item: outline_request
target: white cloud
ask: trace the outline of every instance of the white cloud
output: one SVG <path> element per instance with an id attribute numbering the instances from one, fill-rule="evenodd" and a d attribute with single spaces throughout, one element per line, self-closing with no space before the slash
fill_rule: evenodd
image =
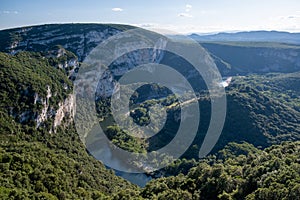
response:
<path id="1" fill-rule="evenodd" d="M 18 11 L 10 11 L 6 10 L 4 11 L 0 11 L 0 14 L 18 14 Z"/>
<path id="2" fill-rule="evenodd" d="M 185 9 L 186 12 L 190 12 L 190 11 L 192 7 L 192 5 L 188 4 L 186 4 Z"/>
<path id="3" fill-rule="evenodd" d="M 269 18 L 266 24 L 262 29 L 272 30 L 276 30 L 294 32 L 299 32 L 300 28 L 300 15 L 296 13 L 295 14 L 280 16 L 274 16 Z"/>
<path id="4" fill-rule="evenodd" d="M 192 5 L 188 4 L 186 4 L 186 8 L 192 8 Z"/>
<path id="5" fill-rule="evenodd" d="M 290 15 L 273 16 L 268 18 L 268 19 L 272 24 L 277 23 L 289 23 L 291 22 L 300 20 L 300 15 L 294 14 L 292 14 Z"/>
<path id="6" fill-rule="evenodd" d="M 115 7 L 117 8 L 112 8 L 112 11 L 116 12 L 120 12 L 124 10 L 121 8 Z"/>
<path id="7" fill-rule="evenodd" d="M 282 16 L 276 17 L 275 19 L 280 20 L 288 20 L 299 19 L 300 17 L 300 15 L 288 15 L 286 16 Z M 273 19 L 275 18 L 271 18 L 272 19 Z"/>
<path id="8" fill-rule="evenodd" d="M 179 17 L 183 17 L 192 18 L 193 16 L 191 14 L 187 13 L 179 13 L 178 15 Z"/>

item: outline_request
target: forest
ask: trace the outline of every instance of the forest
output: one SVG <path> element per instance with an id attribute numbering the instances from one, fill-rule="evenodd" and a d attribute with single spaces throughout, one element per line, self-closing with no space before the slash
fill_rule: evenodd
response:
<path id="1" fill-rule="evenodd" d="M 67 110 L 64 106 L 73 93 L 75 73 L 81 61 L 73 47 L 68 49 L 53 42 L 53 46 L 46 50 L 44 46 L 28 46 L 28 51 L 6 52 L 5 43 L 1 43 L 0 66 L 0 199 L 7 199 L 161 199 L 199 199 L 203 200 L 226 199 L 296 200 L 300 198 L 300 72 L 291 68 L 285 71 L 261 72 L 258 66 L 255 73 L 246 73 L 253 61 L 247 60 L 242 67 L 241 60 L 234 61 L 225 54 L 212 55 L 224 76 L 232 75 L 232 82 L 225 89 L 227 101 L 227 113 L 225 123 L 220 137 L 210 154 L 203 158 L 199 158 L 199 151 L 209 124 L 211 101 L 207 92 L 198 90 L 196 94 L 202 120 L 195 138 L 190 146 L 181 157 L 162 169 L 147 174 L 152 179 L 143 187 L 136 185 L 117 175 L 115 171 L 106 166 L 89 152 L 82 140 L 82 136 L 78 134 L 72 113 L 73 109 L 72 104 Z M 166 124 L 156 136 L 149 138 L 134 137 L 127 131 L 122 130 L 112 118 L 111 103 L 110 99 L 104 96 L 95 100 L 95 106 L 99 125 L 103 126 L 107 137 L 113 144 L 129 152 L 140 153 L 154 151 L 167 144 L 175 137 L 181 110 L 176 96 L 166 88 L 155 84 L 149 84 L 140 88 L 131 96 L 129 115 L 137 125 L 145 126 L 157 118 L 151 119 L 149 113 L 152 107 L 159 104 L 166 109 L 167 117 Z M 204 43 L 204 47 L 213 54 L 228 48 L 238 49 L 244 47 L 246 53 L 252 52 L 257 45 L 227 44 Z M 0 39 L 20 40 L 32 37 L 21 32 L 17 35 L 2 31 L 0 35 Z M 268 44 L 272 50 L 286 48 L 286 52 L 298 50 L 296 46 L 282 46 L 278 44 Z M 174 57 L 167 55 L 162 62 L 175 63 Z M 68 24 L 65 31 L 73 33 L 79 30 Z M 78 25 L 80 32 L 95 26 Z M 51 30 L 63 25 L 42 27 Z M 65 111 L 61 118 L 57 118 L 60 109 Z M 126 29 L 131 27 L 114 26 L 113 28 Z M 89 135 L 86 140 L 94 140 L 93 135 Z M 35 34 L 40 33 L 32 28 L 31 32 Z M 103 25 L 100 31 L 108 27 Z M 260 60 L 264 65 L 267 60 Z"/>

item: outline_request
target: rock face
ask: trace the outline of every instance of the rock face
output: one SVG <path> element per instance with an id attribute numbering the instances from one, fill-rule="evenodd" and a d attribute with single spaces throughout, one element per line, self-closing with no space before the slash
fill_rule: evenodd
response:
<path id="1" fill-rule="evenodd" d="M 133 28 L 134 27 L 123 25 L 112 25 L 90 24 L 64 24 L 60 25 L 48 25 L 20 28 L 3 31 L 0 31 L 0 41 L 3 42 L 0 48 L 0 50 L 14 54 L 20 51 L 28 51 L 47 52 L 47 57 L 56 57 L 54 58 L 68 57 L 62 61 L 54 67 L 57 67 L 65 70 L 70 78 L 74 80 L 79 69 L 79 65 L 94 48 L 109 37 L 126 30 Z M 158 40 L 153 50 L 142 50 L 125 55 L 113 63 L 113 68 L 108 71 L 104 72 L 100 80 L 97 92 L 98 96 L 110 96 L 114 90 L 118 90 L 118 85 L 114 80 L 114 76 L 121 76 L 134 67 L 140 64 L 152 62 L 159 63 L 164 54 L 159 49 L 165 47 L 167 41 Z M 115 48 L 115 54 L 118 54 L 125 47 Z M 70 53 L 74 53 L 74 57 L 67 55 L 66 50 Z"/>
<path id="2" fill-rule="evenodd" d="M 41 110 L 38 111 L 35 115 L 36 115 L 35 119 L 36 125 L 37 128 L 43 125 L 43 123 L 50 119 L 54 119 L 53 122 L 52 126 L 49 131 L 52 132 L 52 131 L 56 132 L 56 127 L 62 125 L 62 122 L 66 122 L 63 124 L 68 125 L 73 121 L 75 112 L 75 101 L 74 96 L 73 94 L 69 94 L 67 98 L 66 98 L 61 102 L 58 103 L 58 108 L 55 107 L 55 105 L 51 105 L 50 101 L 53 96 L 50 86 L 47 86 L 47 95 L 45 99 L 41 98 L 36 92 L 34 95 L 34 104 L 40 103 L 42 106 Z M 24 113 L 24 116 L 26 116 L 26 113 Z M 22 120 L 25 121 L 27 120 Z"/>
<path id="3" fill-rule="evenodd" d="M 11 54 L 15 54 L 20 51 L 28 51 L 43 52 L 43 55 L 51 61 L 54 67 L 64 70 L 70 79 L 74 80 L 79 69 L 80 64 L 94 48 L 109 37 L 134 27 L 129 26 L 90 24 L 62 24 L 60 25 L 46 25 L 29 27 L 0 31 L 0 50 Z M 159 63 L 163 57 L 163 52 L 159 49 L 165 47 L 166 41 L 162 40 L 158 40 L 153 49 L 145 49 L 127 54 L 118 59 L 112 64 L 110 69 L 105 71 L 100 78 L 96 94 L 97 97 L 108 97 L 118 90 L 119 86 L 115 78 L 124 74 L 129 70 L 138 65 L 146 63 Z M 56 106 L 50 104 L 51 98 L 56 95 L 51 92 L 51 89 L 48 85 L 46 98 L 41 98 L 39 94 L 34 94 L 34 104 L 38 103 L 42 105 L 39 112 L 35 114 L 34 120 L 37 127 L 42 126 L 48 119 L 53 120 L 51 131 L 55 131 L 58 126 L 70 123 L 73 119 L 75 110 L 74 95 L 70 95 L 62 101 Z M 125 46 L 115 49 L 115 54 L 118 54 L 128 48 Z M 28 113 L 24 112 L 20 118 L 25 120 L 33 113 Z"/>
<path id="4" fill-rule="evenodd" d="M 53 128 L 55 130 L 57 126 L 61 125 L 63 121 L 63 119 L 66 123 L 66 125 L 68 125 L 73 121 L 75 112 L 75 102 L 74 95 L 72 94 L 70 94 L 64 101 L 59 103 L 59 107 L 56 111 L 54 119 Z"/>
<path id="5" fill-rule="evenodd" d="M 35 93 L 34 96 L 34 104 L 35 104 L 39 102 L 42 104 L 42 108 L 40 113 L 39 113 L 35 119 L 36 123 L 37 123 L 37 127 L 38 127 L 45 121 L 50 117 L 53 115 L 53 111 L 51 108 L 51 112 L 48 112 L 49 106 L 50 106 L 49 101 L 52 96 L 50 87 L 48 85 L 47 88 L 47 94 L 46 99 L 43 99 L 39 97 L 39 94 Z"/>
<path id="6" fill-rule="evenodd" d="M 8 30 L 0 31 L 0 42 L 1 40 L 0 50 L 4 52 L 15 53 L 19 51 L 32 51 L 41 52 L 46 51 L 53 47 L 53 46 L 60 45 L 67 50 L 75 53 L 79 60 L 82 61 L 87 55 L 90 51 L 100 43 L 109 37 L 118 33 L 123 30 L 128 29 L 133 27 L 127 26 L 91 24 L 54 24 L 52 25 L 47 25 L 28 27 L 12 29 Z"/>
<path id="7" fill-rule="evenodd" d="M 51 64 L 55 66 L 54 67 L 61 69 L 66 72 L 67 76 L 72 80 L 74 80 L 79 69 L 80 63 L 79 65 L 78 57 L 73 53 L 69 51 L 68 51 L 60 45 L 56 45 L 46 52 L 44 52 L 42 53 L 54 63 Z"/>
<path id="8" fill-rule="evenodd" d="M 165 48 L 167 44 L 167 41 L 162 39 L 158 39 L 155 44 L 153 49 L 141 49 L 137 51 L 134 51 L 124 55 L 118 59 L 115 60 L 108 69 L 104 71 L 98 83 L 96 91 L 96 98 L 105 97 L 110 97 L 111 95 L 119 90 L 119 85 L 115 78 L 115 77 L 122 76 L 130 70 L 139 65 L 150 63 L 160 63 L 164 55 L 164 51 L 160 50 Z M 116 55 L 119 55 L 119 52 L 115 52 Z M 136 44 L 128 44 L 134 46 Z M 115 51 L 119 51 L 118 47 Z M 151 71 L 151 68 L 146 70 Z"/>

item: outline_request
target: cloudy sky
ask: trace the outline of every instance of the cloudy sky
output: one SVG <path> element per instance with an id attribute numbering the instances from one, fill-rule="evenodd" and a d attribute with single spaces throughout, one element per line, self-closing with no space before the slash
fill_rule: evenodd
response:
<path id="1" fill-rule="evenodd" d="M 190 33 L 194 32 L 201 33 L 227 31 L 254 30 L 274 30 L 296 32 L 300 32 L 300 0 L 104 0 L 4 0 L 0 0 L 0 29 L 30 25 L 50 23 L 84 22 L 103 23 L 112 23 L 131 24 L 146 28 L 160 28 L 182 33 Z"/>

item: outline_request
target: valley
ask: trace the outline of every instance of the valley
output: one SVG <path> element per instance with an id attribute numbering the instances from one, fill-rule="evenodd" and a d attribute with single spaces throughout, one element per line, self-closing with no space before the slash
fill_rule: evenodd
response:
<path id="1" fill-rule="evenodd" d="M 74 93 L 74 83 L 88 56 L 98 44 L 123 31 L 134 29 L 134 26 L 107 24 L 52 24 L 46 25 L 25 27 L 0 31 L 0 85 L 1 89 L 0 120 L 1 125 L 0 132 L 1 143 L 0 150 L 0 199 L 299 199 L 300 192 L 300 47 L 293 34 L 284 44 L 277 41 L 236 41 L 218 40 L 194 37 L 205 50 L 219 71 L 222 78 L 232 77 L 231 81 L 225 88 L 220 84 L 223 79 L 216 79 L 213 83 L 224 90 L 226 97 L 226 117 L 221 134 L 213 148 L 207 156 L 199 159 L 199 153 L 209 127 L 212 114 L 213 95 L 217 98 L 223 95 L 217 92 L 211 93 L 202 77 L 187 60 L 170 52 L 159 49 L 167 45 L 163 38 L 155 43 L 157 48 L 131 52 L 112 63 L 98 81 L 95 93 L 94 106 L 96 119 L 87 119 L 85 124 L 76 124 L 76 117 L 83 118 L 90 115 L 76 112 L 75 99 L 86 93 Z M 120 87 L 118 81 L 126 73 L 137 66 L 148 62 L 170 66 L 185 76 L 195 91 L 172 90 L 158 84 L 151 83 L 138 88 L 129 99 L 129 110 L 124 118 L 131 118 L 132 122 L 128 124 L 127 131 L 120 128 L 113 116 L 111 105 L 112 95 L 118 92 Z M 195 137 L 180 157 L 174 160 L 168 155 L 155 155 L 149 165 L 125 158 L 116 159 L 110 151 L 118 148 L 147 157 L 146 153 L 158 151 L 173 141 L 182 121 L 196 118 L 190 113 L 182 116 L 183 108 L 196 104 L 200 111 L 200 119 Z M 143 169 L 147 173 L 135 174 L 114 171 L 92 152 L 104 155 L 109 160 L 117 165 L 128 165 Z M 110 142 L 106 143 L 104 139 L 88 131 L 95 121 L 101 127 Z M 146 170 L 171 160 L 170 165 L 156 171 Z M 157 134 L 150 137 L 142 130 L 152 123 L 156 125 L 149 128 Z M 87 132 L 83 135 L 78 134 L 78 127 Z M 165 113 L 166 120 L 160 115 L 155 113 Z M 179 95 L 183 96 L 181 101 L 177 100 Z"/>

